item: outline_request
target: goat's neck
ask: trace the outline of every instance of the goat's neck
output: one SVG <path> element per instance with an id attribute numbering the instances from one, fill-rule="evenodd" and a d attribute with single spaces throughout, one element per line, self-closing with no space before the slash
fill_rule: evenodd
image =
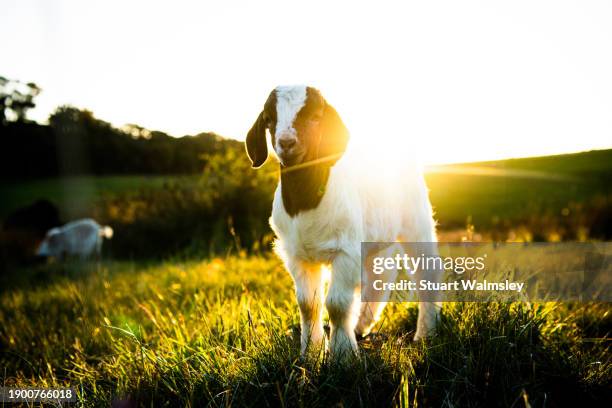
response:
<path id="1" fill-rule="evenodd" d="M 303 211 L 316 208 L 319 204 L 324 195 L 329 177 L 331 165 L 330 163 L 317 163 L 297 169 L 287 168 L 281 166 L 280 178 L 280 182 L 283 204 L 286 212 L 292 217 Z"/>

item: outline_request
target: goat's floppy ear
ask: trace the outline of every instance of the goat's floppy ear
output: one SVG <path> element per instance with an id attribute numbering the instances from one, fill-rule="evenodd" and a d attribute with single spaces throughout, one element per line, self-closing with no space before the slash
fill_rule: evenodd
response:
<path id="1" fill-rule="evenodd" d="M 262 166 L 268 157 L 268 151 L 266 137 L 266 128 L 263 111 L 262 111 L 248 133 L 246 139 L 246 146 L 247 154 L 252 163 L 252 168 L 258 168 Z"/>
<path id="2" fill-rule="evenodd" d="M 348 130 L 344 124 L 336 110 L 330 104 L 326 103 L 321 121 L 322 137 L 319 149 L 319 157 L 334 156 L 338 156 L 332 161 L 334 162 L 338 160 L 340 155 L 346 150 L 349 138 L 349 134 Z"/>

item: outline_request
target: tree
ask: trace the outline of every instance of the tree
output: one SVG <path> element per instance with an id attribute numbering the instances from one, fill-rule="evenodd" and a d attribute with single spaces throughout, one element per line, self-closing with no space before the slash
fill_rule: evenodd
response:
<path id="1" fill-rule="evenodd" d="M 5 125 L 9 117 L 14 121 L 19 122 L 25 122 L 28 110 L 35 107 L 34 99 L 40 94 L 41 88 L 32 82 L 24 83 L 17 80 L 13 80 L 0 76 L 0 125 Z"/>

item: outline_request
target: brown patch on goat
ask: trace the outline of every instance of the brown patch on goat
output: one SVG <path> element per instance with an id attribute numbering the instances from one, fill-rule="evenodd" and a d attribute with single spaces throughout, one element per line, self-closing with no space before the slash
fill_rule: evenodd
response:
<path id="1" fill-rule="evenodd" d="M 301 162 L 288 167 L 280 164 L 281 169 L 280 184 L 284 208 L 290 216 L 294 216 L 303 211 L 316 208 L 324 196 L 331 168 L 344 153 L 349 139 L 349 133 L 337 112 L 323 97 L 317 89 L 310 87 L 306 87 L 307 96 L 305 103 L 294 119 L 293 126 L 297 133 L 297 137 L 306 147 L 306 153 Z M 248 134 L 246 140 L 247 153 L 255 168 L 260 167 L 265 161 L 268 155 L 265 133 L 266 127 L 270 131 L 273 146 L 275 145 L 276 115 L 276 93 L 272 91 L 261 112 Z"/>
<path id="2" fill-rule="evenodd" d="M 294 127 L 298 133 L 298 138 L 304 141 L 307 147 L 307 152 L 302 163 L 288 168 L 281 165 L 281 192 L 285 209 L 290 216 L 294 216 L 303 211 L 316 208 L 324 196 L 331 168 L 345 151 L 349 139 L 348 131 L 333 107 L 327 103 L 318 90 L 308 87 L 306 103 L 295 118 Z"/>

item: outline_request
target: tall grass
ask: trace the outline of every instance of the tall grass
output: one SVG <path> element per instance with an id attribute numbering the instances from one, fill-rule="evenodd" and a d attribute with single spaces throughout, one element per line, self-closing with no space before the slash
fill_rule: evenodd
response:
<path id="1" fill-rule="evenodd" d="M 610 401 L 611 361 L 609 337 L 612 326 L 609 304 L 500 304 L 445 304 L 438 336 L 418 345 L 411 341 L 418 311 L 414 305 L 393 304 L 388 307 L 379 325 L 379 335 L 366 338 L 361 344 L 362 356 L 344 368 L 327 361 L 302 360 L 299 356 L 298 315 L 290 279 L 277 260 L 260 257 L 240 258 L 232 257 L 201 262 L 181 261 L 146 263 L 120 262 L 54 264 L 21 270 L 19 276 L 3 277 L 0 304 L 0 358 L 5 384 L 48 386 L 69 385 L 77 388 L 80 401 L 84 406 L 105 406 L 130 403 L 143 406 L 317 406 L 565 406 L 574 402 L 585 406 Z"/>

